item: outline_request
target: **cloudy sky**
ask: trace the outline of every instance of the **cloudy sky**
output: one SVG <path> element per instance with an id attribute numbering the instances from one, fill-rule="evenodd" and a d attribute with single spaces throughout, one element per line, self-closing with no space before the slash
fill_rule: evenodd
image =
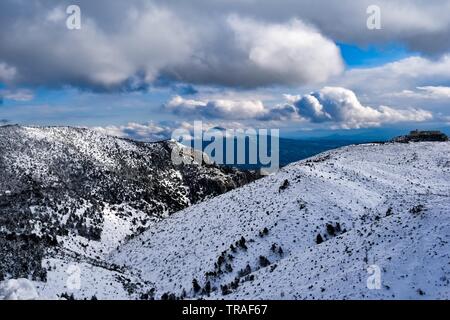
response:
<path id="1" fill-rule="evenodd" d="M 165 138 L 176 127 L 189 127 L 196 120 L 202 120 L 210 126 L 280 128 L 285 131 L 348 130 L 395 127 L 409 129 L 417 127 L 447 127 L 450 122 L 450 1 L 310 0 L 212 0 L 170 1 L 148 0 L 109 1 L 1 0 L 0 5 L 0 122 L 33 125 L 70 125 L 94 127 L 112 134 L 148 139 Z M 67 7 L 74 4 L 81 8 L 81 30 L 67 29 Z M 381 29 L 369 29 L 366 23 L 371 14 L 366 11 L 371 4 L 380 7 Z"/>

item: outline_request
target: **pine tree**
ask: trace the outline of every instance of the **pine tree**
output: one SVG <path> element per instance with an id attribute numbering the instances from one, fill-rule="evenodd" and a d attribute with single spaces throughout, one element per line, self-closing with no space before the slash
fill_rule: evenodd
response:
<path id="1" fill-rule="evenodd" d="M 246 239 L 242 236 L 240 240 L 239 239 L 238 244 L 242 249 L 246 250 L 248 249 L 246 245 Z"/>
<path id="2" fill-rule="evenodd" d="M 231 293 L 231 292 L 228 287 L 227 285 L 222 285 L 221 287 L 222 295 L 226 295 L 230 293 Z"/>
<path id="3" fill-rule="evenodd" d="M 201 288 L 197 280 L 198 279 L 193 279 L 193 281 L 192 281 L 194 293 L 198 293 L 201 289 Z"/>
<path id="4" fill-rule="evenodd" d="M 328 224 L 325 226 L 327 227 L 327 231 L 330 236 L 334 236 L 335 234 L 335 228 L 332 226 L 334 225 Z"/>
<path id="5" fill-rule="evenodd" d="M 211 285 L 210 281 L 206 281 L 208 282 L 205 284 L 204 290 L 207 295 L 209 295 L 211 291 Z"/>
<path id="6" fill-rule="evenodd" d="M 260 256 L 259 259 L 259 263 L 261 266 L 262 267 L 266 267 L 270 265 L 270 261 L 265 257 L 264 256 Z"/>
<path id="7" fill-rule="evenodd" d="M 321 235 L 319 234 L 318 234 L 316 239 L 316 243 L 319 244 L 321 244 L 323 241 L 323 239 Z"/>
<path id="8" fill-rule="evenodd" d="M 271 247 L 271 251 L 275 253 L 276 249 L 276 247 L 277 247 L 275 243 L 273 243 Z"/>
<path id="9" fill-rule="evenodd" d="M 281 247 L 279 247 L 278 252 L 279 255 L 282 256 L 284 252 L 283 251 Z"/>

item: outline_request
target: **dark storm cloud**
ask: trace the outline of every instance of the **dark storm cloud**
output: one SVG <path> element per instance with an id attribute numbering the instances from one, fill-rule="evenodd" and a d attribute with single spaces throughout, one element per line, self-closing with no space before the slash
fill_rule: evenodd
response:
<path id="1" fill-rule="evenodd" d="M 373 1 L 316 1 L 308 0 L 258 1 L 254 0 L 238 1 L 158 1 L 135 0 L 131 1 L 83 0 L 75 1 L 82 9 L 82 30 L 70 31 L 65 26 L 65 8 L 74 1 L 31 0 L 27 1 L 2 0 L 0 4 L 0 82 L 16 84 L 41 85 L 56 87 L 67 85 L 96 90 L 145 90 L 162 78 L 177 83 L 220 85 L 246 88 L 271 85 L 298 85 L 320 83 L 341 72 L 343 67 L 339 51 L 333 42 L 338 41 L 358 44 L 398 42 L 426 54 L 437 54 L 449 50 L 449 1 L 442 1 L 438 4 L 421 1 L 377 1 L 382 11 L 382 30 L 369 31 L 366 26 L 366 8 Z"/>
<path id="2" fill-rule="evenodd" d="M 279 1 L 263 0 L 230 1 L 226 0 L 212 1 L 194 0 L 187 2 L 172 0 L 157 0 L 158 3 L 166 3 L 187 15 L 211 17 L 222 14 L 238 12 L 244 15 L 257 17 L 266 21 L 281 22 L 291 18 L 296 17 L 319 28 L 323 34 L 338 42 L 353 43 L 359 45 L 378 43 L 400 42 L 412 50 L 427 54 L 439 54 L 450 51 L 450 0 L 437 1 L 413 0 L 409 1 L 395 0 L 300 0 L 283 0 Z M 368 18 L 367 9 L 370 5 L 378 5 L 381 11 L 381 30 L 369 30 L 366 23 Z"/>

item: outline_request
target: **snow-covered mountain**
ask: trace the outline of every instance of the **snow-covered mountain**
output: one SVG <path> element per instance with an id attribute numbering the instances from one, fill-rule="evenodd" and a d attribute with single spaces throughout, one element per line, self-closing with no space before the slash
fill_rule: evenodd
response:
<path id="1" fill-rule="evenodd" d="M 431 298 L 450 299 L 450 143 L 423 142 L 408 144 L 369 144 L 340 148 L 285 167 L 280 172 L 174 214 L 113 252 L 110 258 L 114 263 L 135 270 L 147 281 L 151 289 L 148 296 L 168 298 L 181 297 L 192 298 L 261 299 L 351 299 L 377 298 L 390 299 Z"/>
<path id="2" fill-rule="evenodd" d="M 2 126 L 0 133 L 0 279 L 26 277 L 36 280 L 49 280 L 51 263 L 84 263 L 91 268 L 98 268 L 98 273 L 113 271 L 116 277 L 126 277 L 126 270 L 111 264 L 104 258 L 123 241 L 138 234 L 157 222 L 177 211 L 245 184 L 260 177 L 255 173 L 206 164 L 174 165 L 170 158 L 173 149 L 185 157 L 193 158 L 193 151 L 174 142 L 144 143 L 107 136 L 88 129 L 73 128 Z"/>
<path id="3" fill-rule="evenodd" d="M 59 297 L 64 292 L 78 299 L 96 297 L 100 299 L 262 299 L 369 299 L 450 298 L 450 142 L 393 143 L 354 145 L 330 151 L 290 165 L 273 174 L 221 195 L 213 196 L 256 179 L 249 173 L 209 166 L 174 167 L 166 161 L 173 143 L 143 144 L 105 136 L 82 129 L 44 129 L 11 127 L 0 130 L 1 158 L 2 175 L 1 180 L 0 225 L 2 229 L 1 270 L 14 270 L 19 266 L 42 271 L 46 276 L 33 282 L 40 297 Z M 15 296 L 14 288 L 20 288 L 17 282 L 7 282 L 4 296 Z M 82 225 L 69 216 L 80 217 Z M 30 256 L 36 257 L 34 264 L 30 265 Z M 9 273 L 6 278 L 23 276 Z M 101 225 L 99 237 L 95 231 Z"/>

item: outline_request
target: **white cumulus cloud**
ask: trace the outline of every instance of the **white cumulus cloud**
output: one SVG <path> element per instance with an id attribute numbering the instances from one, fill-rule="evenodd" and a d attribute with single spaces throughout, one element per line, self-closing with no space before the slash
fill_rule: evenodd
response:
<path id="1" fill-rule="evenodd" d="M 165 106 L 166 109 L 176 114 L 185 115 L 192 117 L 199 116 L 203 118 L 209 118 L 235 120 L 249 119 L 253 119 L 261 117 L 267 114 L 268 111 L 261 100 L 230 100 L 226 99 L 206 100 L 197 100 L 185 99 L 180 96 L 174 96 Z"/>
<path id="2" fill-rule="evenodd" d="M 99 132 L 112 136 L 135 139 L 135 140 L 152 141 L 160 141 L 168 139 L 171 135 L 173 128 L 170 126 L 155 122 L 139 123 L 132 122 L 125 125 L 117 126 L 113 125 L 102 127 L 94 127 L 93 129 Z"/>
<path id="3" fill-rule="evenodd" d="M 334 124 L 334 126 L 342 128 L 357 128 L 379 126 L 384 123 L 391 123 L 409 121 L 424 121 L 432 119 L 432 113 L 421 109 L 398 109 L 386 106 L 381 106 L 377 108 L 362 105 L 353 91 L 339 87 L 326 87 L 318 91 L 300 97 L 294 104 L 297 108 L 300 116 L 312 122 L 321 123 L 328 122 Z"/>
<path id="4" fill-rule="evenodd" d="M 104 134 L 117 137 L 126 138 L 142 141 L 150 142 L 161 141 L 171 139 L 175 130 L 180 129 L 185 130 L 188 134 L 186 138 L 188 140 L 193 137 L 195 128 L 195 122 L 179 121 L 162 121 L 164 122 L 150 121 L 152 122 L 141 123 L 131 122 L 124 125 L 112 125 L 100 127 L 93 127 L 92 129 Z M 203 121 L 201 124 L 201 130 L 208 130 L 214 128 L 238 129 L 247 127 L 243 124 L 238 122 L 229 121 L 223 122 L 219 121 L 215 122 Z"/>
<path id="5" fill-rule="evenodd" d="M 421 86 L 423 87 L 418 87 L 416 88 L 426 93 L 429 97 L 434 98 L 450 98 L 450 87 L 440 86 Z"/>
<path id="6" fill-rule="evenodd" d="M 284 95 L 286 102 L 269 107 L 260 100 L 246 100 L 206 99 L 202 100 L 186 99 L 180 96 L 173 97 L 164 107 L 170 112 L 193 119 L 199 118 L 233 120 L 282 121 L 308 122 L 315 123 L 329 123 L 332 127 L 347 128 L 357 128 L 379 126 L 385 123 L 416 121 L 424 121 L 432 119 L 432 112 L 417 108 L 395 108 L 382 105 L 376 108 L 362 105 L 353 91 L 340 87 L 324 87 L 323 89 L 304 95 Z"/>
<path id="7" fill-rule="evenodd" d="M 283 24 L 273 24 L 263 23 L 250 19 L 233 15 L 228 18 L 228 24 L 234 32 L 238 46 L 244 51 L 250 63 L 250 67 L 254 66 L 262 76 L 278 78 L 278 82 L 292 84 L 322 82 L 332 76 L 339 74 L 343 69 L 343 62 L 338 48 L 332 40 L 328 39 L 315 29 L 299 20 L 295 19 Z"/>

